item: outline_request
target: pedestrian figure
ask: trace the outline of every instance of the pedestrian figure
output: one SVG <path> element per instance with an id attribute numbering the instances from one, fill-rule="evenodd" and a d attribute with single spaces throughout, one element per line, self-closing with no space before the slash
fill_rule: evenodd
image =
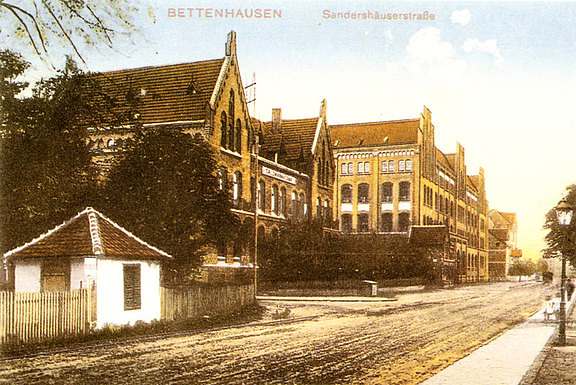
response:
<path id="1" fill-rule="evenodd" d="M 550 299 L 550 297 L 547 297 L 548 302 L 547 303 L 544 312 L 544 319 L 548 322 L 553 315 L 555 319 L 558 319 L 559 308 L 560 302 L 559 298 Z"/>
<path id="2" fill-rule="evenodd" d="M 575 284 L 570 280 L 572 279 L 568 279 L 566 283 L 567 299 L 569 302 L 575 289 Z"/>

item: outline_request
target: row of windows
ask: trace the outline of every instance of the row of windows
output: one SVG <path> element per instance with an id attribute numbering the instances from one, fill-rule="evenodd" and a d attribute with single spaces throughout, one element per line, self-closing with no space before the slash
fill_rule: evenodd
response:
<path id="1" fill-rule="evenodd" d="M 271 189 L 270 212 L 279 215 L 287 216 L 287 192 L 285 187 L 280 188 L 276 185 L 273 185 Z M 291 191 L 291 200 L 290 211 L 292 216 L 297 216 L 304 217 L 307 213 L 306 195 L 302 192 L 298 194 L 296 191 Z M 267 210 L 266 203 L 266 181 L 260 180 L 257 186 L 257 197 L 258 209 L 263 212 Z"/>
<path id="2" fill-rule="evenodd" d="M 359 183 L 357 189 L 357 198 L 359 203 L 366 203 L 370 201 L 370 185 L 367 183 Z M 393 202 L 393 182 L 384 182 L 381 186 L 381 198 L 382 202 Z M 399 183 L 398 197 L 399 201 L 410 201 L 410 197 L 411 183 L 404 181 Z M 341 203 L 352 203 L 353 199 L 353 188 L 351 184 L 344 184 L 341 188 Z"/>
<path id="3" fill-rule="evenodd" d="M 370 226 L 370 218 L 368 213 L 359 213 L 357 216 L 357 232 L 362 233 L 367 233 L 371 231 Z M 380 229 L 379 230 L 383 232 L 393 232 L 393 213 L 381 213 L 381 220 L 379 225 Z M 398 228 L 400 232 L 407 232 L 410 226 L 410 214 L 403 212 L 398 215 Z M 341 230 L 346 233 L 353 232 L 352 221 L 352 214 L 346 213 L 341 215 Z"/>
<path id="4" fill-rule="evenodd" d="M 398 172 L 408 172 L 412 171 L 412 159 L 407 159 L 405 160 L 399 160 L 397 166 Z M 386 173 L 391 173 L 395 172 L 395 160 L 384 160 L 381 164 L 381 172 Z M 357 162 L 357 174 L 370 174 L 371 170 L 370 166 L 370 162 Z M 341 163 L 341 175 L 350 175 L 354 174 L 354 164 L 351 162 L 347 163 Z"/>

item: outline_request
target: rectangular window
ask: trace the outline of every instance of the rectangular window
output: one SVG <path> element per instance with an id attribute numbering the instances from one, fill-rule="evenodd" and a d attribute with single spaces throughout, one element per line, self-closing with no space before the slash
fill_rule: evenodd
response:
<path id="1" fill-rule="evenodd" d="M 347 163 L 343 163 L 342 165 L 341 163 L 341 174 L 347 174 L 348 168 Z"/>
<path id="2" fill-rule="evenodd" d="M 411 159 L 407 159 L 406 162 L 406 171 L 412 171 L 412 161 Z"/>
<path id="3" fill-rule="evenodd" d="M 348 174 L 353 174 L 353 163 L 348 163 Z"/>
<path id="4" fill-rule="evenodd" d="M 124 310 L 134 310 L 141 309 L 141 264 L 123 264 L 124 288 Z"/>
<path id="5" fill-rule="evenodd" d="M 391 159 L 388 163 L 388 172 L 394 172 L 394 161 L 392 160 Z"/>
<path id="6" fill-rule="evenodd" d="M 398 171 L 400 172 L 404 172 L 405 168 L 405 164 L 404 160 L 400 160 L 398 163 Z"/>
<path id="7" fill-rule="evenodd" d="M 358 173 L 360 174 L 364 173 L 364 164 L 363 162 L 359 162 L 357 166 L 358 168 Z"/>
<path id="8" fill-rule="evenodd" d="M 386 161 L 382 161 L 382 172 L 388 172 L 388 162 Z"/>
<path id="9" fill-rule="evenodd" d="M 368 174 L 370 173 L 370 164 L 369 162 L 365 162 L 364 165 L 364 172 Z"/>

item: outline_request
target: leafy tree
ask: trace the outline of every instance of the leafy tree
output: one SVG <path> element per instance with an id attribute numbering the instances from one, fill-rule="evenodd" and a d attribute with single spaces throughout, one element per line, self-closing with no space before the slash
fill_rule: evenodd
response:
<path id="1" fill-rule="evenodd" d="M 572 220 L 570 225 L 564 226 L 558 224 L 555 208 L 553 208 L 546 214 L 544 228 L 549 231 L 545 237 L 547 247 L 544 251 L 544 258 L 558 256 L 563 253 L 572 266 L 576 266 L 576 217 Z M 569 185 L 567 188 L 566 201 L 576 209 L 576 185 Z"/>
<path id="2" fill-rule="evenodd" d="M 520 281 L 522 276 L 529 276 L 537 272 L 537 267 L 535 263 L 531 260 L 519 259 L 511 264 L 508 274 L 512 276 L 518 276 Z"/>
<path id="3" fill-rule="evenodd" d="M 1 109 L 0 122 L 1 133 L 0 152 L 0 249 L 5 251 L 17 246 L 44 232 L 81 210 L 89 202 L 94 186 L 94 173 L 87 141 L 85 123 L 96 108 L 93 99 L 83 93 L 89 82 L 85 76 L 76 69 L 71 61 L 56 77 L 37 83 L 31 97 L 17 98 L 18 93 L 26 84 L 16 80 L 29 65 L 20 56 L 4 50 L 0 54 L 1 67 L 0 94 Z"/>
<path id="4" fill-rule="evenodd" d="M 120 36 L 129 36 L 134 32 L 133 17 L 137 10 L 134 1 L 118 0 L 54 0 L 50 1 L 40 0 L 8 1 L 0 0 L 0 20 L 2 20 L 3 40 L 12 42 L 13 47 L 19 42 L 29 47 L 40 57 L 46 57 L 53 46 L 67 46 L 71 48 L 80 60 L 84 60 L 81 53 L 83 47 L 99 44 L 104 44 L 112 48 L 113 40 Z"/>
<path id="5" fill-rule="evenodd" d="M 201 262 L 201 256 L 206 246 L 218 247 L 221 251 L 233 237 L 238 225 L 237 220 L 230 210 L 232 206 L 230 195 L 226 187 L 217 177 L 216 165 L 210 146 L 199 136 L 193 137 L 180 131 L 164 130 L 138 130 L 132 139 L 127 142 L 125 150 L 113 165 L 103 188 L 104 210 L 113 219 L 147 241 L 169 253 L 175 258 L 172 268 L 182 278 Z"/>

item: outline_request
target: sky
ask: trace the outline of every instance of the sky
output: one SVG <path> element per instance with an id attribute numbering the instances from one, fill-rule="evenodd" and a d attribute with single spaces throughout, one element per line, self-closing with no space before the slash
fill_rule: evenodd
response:
<path id="1" fill-rule="evenodd" d="M 269 120 L 272 108 L 280 107 L 284 118 L 317 117 L 322 99 L 326 99 L 329 124 L 418 118 L 425 105 L 431 110 L 438 148 L 445 153 L 455 153 L 457 141 L 465 147 L 469 175 L 477 174 L 480 166 L 484 168 L 490 208 L 517 213 L 519 224 L 519 245 L 526 257 L 537 258 L 544 247 L 544 216 L 562 197 L 567 186 L 576 182 L 575 120 L 576 86 L 576 2 L 411 1 L 179 1 L 175 0 L 155 1 L 140 0 L 136 5 L 141 10 L 132 10 L 138 33 L 117 43 L 113 51 L 101 46 L 84 51 L 86 71 L 99 71 L 196 61 L 223 57 L 227 33 L 236 31 L 239 64 L 245 86 L 256 79 L 256 102 L 251 107 L 257 118 Z M 408 14 L 408 20 L 363 19 L 361 14 L 369 13 L 374 17 L 389 14 Z M 49 67 L 35 60 L 30 76 L 47 73 Z M 239 17 L 237 11 L 265 14 L 266 8 L 274 18 Z M 214 17 L 217 9 L 233 10 L 236 17 Z M 51 63 L 58 67 L 66 51 L 60 50 Z"/>

